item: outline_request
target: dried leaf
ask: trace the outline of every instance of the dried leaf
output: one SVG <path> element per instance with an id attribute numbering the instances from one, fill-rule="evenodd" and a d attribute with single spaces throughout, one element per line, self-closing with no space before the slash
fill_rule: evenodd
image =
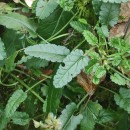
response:
<path id="1" fill-rule="evenodd" d="M 83 72 L 81 72 L 77 77 L 77 81 L 85 90 L 89 95 L 93 95 L 97 87 L 96 85 L 92 83 L 92 76 L 88 75 Z"/>

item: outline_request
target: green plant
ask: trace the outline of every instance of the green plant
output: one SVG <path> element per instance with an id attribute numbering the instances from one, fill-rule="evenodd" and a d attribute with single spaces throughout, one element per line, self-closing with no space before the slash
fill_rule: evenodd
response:
<path id="1" fill-rule="evenodd" d="M 7 130 L 20 129 L 32 130 L 32 129 L 55 130 L 100 130 L 98 129 L 107 130 L 115 130 L 130 129 L 129 121 L 130 106 L 129 108 L 130 93 L 129 89 L 130 83 L 130 47 L 128 39 L 124 37 L 110 37 L 111 29 L 117 24 L 120 15 L 121 3 L 127 4 L 128 0 L 94 0 L 90 1 L 80 0 L 59 0 L 55 1 L 51 0 L 36 0 L 28 6 L 23 0 L 11 2 L 9 1 L 6 3 L 0 1 L 0 83 L 0 130 L 7 129 Z"/>

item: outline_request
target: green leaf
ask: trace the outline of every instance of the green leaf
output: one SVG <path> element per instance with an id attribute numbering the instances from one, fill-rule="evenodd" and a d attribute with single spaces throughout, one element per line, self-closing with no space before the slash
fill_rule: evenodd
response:
<path id="1" fill-rule="evenodd" d="M 96 15 L 99 15 L 100 8 L 102 4 L 102 2 L 98 0 L 92 0 L 93 8 Z"/>
<path id="2" fill-rule="evenodd" d="M 14 52 L 12 55 L 7 58 L 5 62 L 6 70 L 9 72 L 13 70 L 14 70 L 14 69 L 16 65 L 14 62 L 16 57 L 18 53 L 19 52 Z"/>
<path id="3" fill-rule="evenodd" d="M 94 125 L 95 127 L 96 122 L 99 112 L 102 108 L 101 105 L 96 102 L 94 102 L 90 101 L 88 104 L 86 109 L 84 113 L 83 114 L 83 120 L 81 122 L 80 126 L 80 130 L 94 130 Z"/>
<path id="4" fill-rule="evenodd" d="M 77 31 L 81 33 L 83 33 L 83 31 L 87 29 L 86 25 L 82 23 L 79 21 L 74 21 L 70 22 L 71 27 L 75 29 Z"/>
<path id="5" fill-rule="evenodd" d="M 120 94 L 115 94 L 114 97 L 114 99 L 117 105 L 118 105 L 125 110 L 130 114 L 130 89 L 122 88 L 120 88 L 119 93 Z"/>
<path id="6" fill-rule="evenodd" d="M 62 94 L 62 89 L 53 88 L 55 87 L 53 86 L 49 86 L 49 88 L 47 96 L 47 103 L 46 110 L 48 113 L 51 112 L 55 114 L 56 114 L 57 110 L 59 106 L 60 101 Z"/>
<path id="7" fill-rule="evenodd" d="M 28 31 L 33 37 L 36 36 L 36 28 L 37 28 L 34 22 L 33 22 L 26 17 L 17 13 L 12 12 L 14 13 L 4 14 L 0 14 L 0 25 L 6 26 L 7 28 L 15 30 L 24 31 L 24 32 Z"/>
<path id="8" fill-rule="evenodd" d="M 89 60 L 87 56 L 84 56 L 83 52 L 82 50 L 78 50 L 78 49 L 73 51 L 68 55 L 67 56 L 63 61 L 64 65 L 65 66 L 61 65 L 60 65 L 58 70 L 57 71 L 56 76 L 55 74 L 53 83 L 56 88 L 60 88 L 64 86 L 69 82 L 73 79 L 71 78 L 73 78 L 78 75 L 83 68 L 88 65 L 88 62 Z"/>
<path id="9" fill-rule="evenodd" d="M 96 72 L 95 71 L 95 76 L 98 78 L 102 78 L 106 73 L 106 71 L 104 67 L 102 66 L 98 66 Z"/>
<path id="10" fill-rule="evenodd" d="M 98 0 L 104 2 L 117 3 L 128 2 L 130 0 Z"/>
<path id="11" fill-rule="evenodd" d="M 92 73 L 93 73 L 94 66 L 96 66 L 97 62 L 97 60 L 96 59 L 92 59 L 92 61 L 91 59 L 85 69 L 85 72 L 89 74 Z"/>
<path id="12" fill-rule="evenodd" d="M 39 68 L 43 67 L 43 68 L 47 66 L 48 66 L 48 61 L 43 59 L 32 57 L 30 60 L 29 58 L 25 64 L 28 68 Z"/>
<path id="13" fill-rule="evenodd" d="M 37 29 L 38 34 L 45 38 L 46 39 L 47 39 L 54 35 L 58 32 L 68 23 L 72 16 L 72 14 L 68 12 L 61 10 L 61 8 L 57 8 L 50 16 L 43 20 L 39 23 L 38 30 Z M 65 31 L 65 30 L 66 29 L 62 30 L 62 33 L 66 32 Z"/>
<path id="14" fill-rule="evenodd" d="M 86 41 L 91 45 L 97 45 L 98 41 L 99 40 L 95 37 L 97 36 L 95 36 L 89 31 L 85 30 L 83 33 L 84 36 Z"/>
<path id="15" fill-rule="evenodd" d="M 14 124 L 23 126 L 28 124 L 30 119 L 29 120 L 29 115 L 28 114 L 24 112 L 20 112 L 16 111 L 12 117 L 13 122 Z"/>
<path id="16" fill-rule="evenodd" d="M 71 11 L 72 7 L 73 9 L 74 3 L 74 1 L 76 0 L 57 0 L 57 3 L 66 11 Z"/>
<path id="17" fill-rule="evenodd" d="M 56 62 L 62 62 L 65 57 L 70 53 L 69 49 L 66 48 L 66 47 L 53 44 L 37 44 L 39 45 L 30 46 L 26 48 L 24 49 L 26 50 L 24 50 L 27 55 L 32 56 L 43 59 L 54 62 L 58 61 Z"/>
<path id="18" fill-rule="evenodd" d="M 76 108 L 76 104 L 74 103 L 70 103 L 72 104 L 67 105 L 65 109 L 63 110 L 61 115 L 59 119 L 61 120 L 62 124 L 62 130 L 75 130 L 77 126 L 80 122 L 82 119 L 83 118 L 81 114 L 77 115 L 78 116 L 73 116 L 74 111 L 75 113 Z"/>
<path id="19" fill-rule="evenodd" d="M 4 112 L 0 117 L 0 130 L 4 130 L 4 129 L 7 125 L 9 121 L 9 119 L 5 117 Z"/>
<path id="20" fill-rule="evenodd" d="M 101 123 L 106 123 L 114 121 L 117 117 L 116 112 L 108 109 L 109 110 L 103 109 L 99 112 L 98 118 L 98 122 Z"/>
<path id="21" fill-rule="evenodd" d="M 0 60 L 3 60 L 6 56 L 6 54 L 4 44 L 2 40 L 1 39 L 0 37 Z"/>
<path id="22" fill-rule="evenodd" d="M 9 118 L 13 116 L 16 110 L 19 106 L 27 97 L 27 93 L 23 92 L 23 90 L 19 89 L 21 90 L 16 90 L 9 99 L 5 109 L 5 116 Z"/>
<path id="23" fill-rule="evenodd" d="M 112 77 L 110 77 L 112 81 L 113 82 L 119 85 L 125 85 L 126 84 L 126 80 L 117 73 L 113 73 L 115 74 L 110 76 Z"/>
<path id="24" fill-rule="evenodd" d="M 39 0 L 37 3 L 36 12 L 36 16 L 37 16 L 41 19 L 45 19 L 47 17 L 57 8 L 58 4 L 57 5 L 56 1 L 52 0 L 47 1 Z"/>
<path id="25" fill-rule="evenodd" d="M 102 24 L 102 25 L 113 26 L 118 22 L 118 18 L 120 11 L 120 5 L 119 4 L 115 4 L 114 2 L 114 4 L 108 3 L 104 3 L 101 5 L 101 9 L 99 18 Z"/>

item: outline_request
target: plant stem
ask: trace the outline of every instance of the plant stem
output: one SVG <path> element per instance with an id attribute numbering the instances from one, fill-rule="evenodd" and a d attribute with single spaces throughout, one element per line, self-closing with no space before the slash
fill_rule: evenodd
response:
<path id="1" fill-rule="evenodd" d="M 11 76 L 24 86 L 26 89 L 30 89 L 31 88 L 20 79 L 16 76 L 13 74 L 11 74 Z M 37 98 L 38 99 L 43 103 L 44 103 L 44 101 L 35 91 L 31 90 L 30 90 L 32 94 L 34 94 Z"/>
<path id="2" fill-rule="evenodd" d="M 71 33 L 64 33 L 66 34 L 62 34 L 55 37 L 48 40 L 49 42 L 57 39 L 63 37 L 67 36 Z"/>
<path id="3" fill-rule="evenodd" d="M 75 50 L 85 42 L 85 39 L 83 40 L 76 46 L 75 46 L 73 50 Z"/>
<path id="4" fill-rule="evenodd" d="M 115 69 L 113 67 L 109 66 L 111 70 L 112 70 L 117 73 L 124 78 L 130 82 L 130 79 Z"/>
<path id="5" fill-rule="evenodd" d="M 78 13 L 77 11 L 73 16 L 61 29 L 56 33 L 48 39 L 46 40 L 48 41 L 56 36 L 64 30 L 75 17 Z"/>
<path id="6" fill-rule="evenodd" d="M 114 94 L 118 94 L 117 93 L 109 89 L 102 86 L 98 86 L 101 88 L 110 92 Z"/>
<path id="7" fill-rule="evenodd" d="M 86 94 L 80 101 L 77 105 L 77 110 L 79 107 L 84 101 L 88 96 L 88 94 Z"/>
<path id="8" fill-rule="evenodd" d="M 41 80 L 35 84 L 27 90 L 26 89 L 26 93 L 27 93 L 35 87 L 47 79 L 48 78 L 45 78 Z"/>
<path id="9" fill-rule="evenodd" d="M 46 43 L 49 43 L 48 40 L 44 39 L 43 37 L 38 34 L 37 35 L 38 37 Z"/>

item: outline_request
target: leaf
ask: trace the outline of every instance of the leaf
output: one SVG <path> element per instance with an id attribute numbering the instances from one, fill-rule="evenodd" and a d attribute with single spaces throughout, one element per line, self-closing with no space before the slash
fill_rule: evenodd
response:
<path id="1" fill-rule="evenodd" d="M 75 0 L 57 0 L 57 2 L 61 7 L 62 8 L 66 11 L 71 11 L 72 7 L 73 9 L 74 3 Z"/>
<path id="2" fill-rule="evenodd" d="M 20 112 L 16 111 L 12 117 L 13 122 L 14 124 L 23 126 L 28 124 L 30 119 L 29 120 L 29 115 L 28 114 L 24 112 Z"/>
<path id="3" fill-rule="evenodd" d="M 110 76 L 112 77 L 110 77 L 112 81 L 113 82 L 119 85 L 125 85 L 126 84 L 126 80 L 117 73 L 113 73 L 115 74 Z"/>
<path id="4" fill-rule="evenodd" d="M 106 71 L 104 67 L 102 66 L 98 66 L 96 72 L 95 71 L 95 76 L 98 78 L 102 78 L 106 73 Z"/>
<path id="5" fill-rule="evenodd" d="M 108 3 L 104 3 L 101 5 L 101 9 L 99 18 L 102 24 L 102 25 L 113 26 L 118 22 L 118 18 L 120 10 L 120 5 L 119 4 L 115 4 L 114 2 L 114 4 Z"/>
<path id="6" fill-rule="evenodd" d="M 96 15 L 99 15 L 100 8 L 102 4 L 102 2 L 98 0 L 92 0 L 93 8 Z"/>
<path id="7" fill-rule="evenodd" d="M 36 16 L 37 16 L 41 19 L 45 19 L 47 17 L 56 9 L 58 5 L 56 1 L 52 0 L 47 1 L 39 0 L 37 3 L 36 12 Z"/>
<path id="8" fill-rule="evenodd" d="M 14 52 L 12 55 L 7 58 L 5 62 L 6 70 L 9 72 L 13 70 L 14 70 L 14 69 L 16 65 L 14 62 L 16 57 L 18 53 L 19 52 Z"/>
<path id="9" fill-rule="evenodd" d="M 29 56 L 24 56 L 20 59 L 22 60 L 19 60 L 16 64 L 18 65 L 24 63 L 28 61 L 28 59 L 31 59 L 33 57 Z"/>
<path id="10" fill-rule="evenodd" d="M 98 1 L 106 2 L 115 3 L 128 2 L 130 0 L 100 0 Z"/>
<path id="11" fill-rule="evenodd" d="M 96 102 L 94 102 L 90 101 L 88 104 L 86 109 L 84 113 L 83 114 L 83 120 L 81 122 L 80 126 L 80 130 L 94 130 L 94 125 L 95 127 L 96 122 L 99 112 L 102 108 L 101 105 Z"/>
<path id="12" fill-rule="evenodd" d="M 39 23 L 38 30 L 37 29 L 38 34 L 45 38 L 46 39 L 47 39 L 54 35 L 58 32 L 68 23 L 72 16 L 72 14 L 68 12 L 61 10 L 61 8 L 57 8 L 50 16 L 45 19 L 44 19 Z M 66 32 L 64 30 L 66 29 L 62 30 L 62 33 Z"/>
<path id="13" fill-rule="evenodd" d="M 55 114 L 56 114 L 57 110 L 59 106 L 60 101 L 62 94 L 62 89 L 53 88 L 55 87 L 53 86 L 49 86 L 49 88 L 47 96 L 47 103 L 46 110 L 48 113 L 51 112 Z"/>
<path id="14" fill-rule="evenodd" d="M 53 44 L 37 44 L 39 45 L 30 46 L 26 48 L 25 49 L 24 51 L 27 55 L 32 56 L 43 59 L 54 62 L 58 61 L 56 62 L 62 62 L 63 60 L 66 56 L 67 55 L 70 53 L 69 49 L 66 48 L 66 47 Z"/>
<path id="15" fill-rule="evenodd" d="M 125 110 L 130 114 L 130 89 L 122 88 L 120 88 L 119 93 L 120 94 L 115 94 L 114 97 L 114 99 L 117 105 L 118 105 Z"/>
<path id="16" fill-rule="evenodd" d="M 61 116 L 59 118 L 62 122 L 62 130 L 75 130 L 77 126 L 80 122 L 82 119 L 83 118 L 81 114 L 77 115 L 78 116 L 73 116 L 74 111 L 75 113 L 76 108 L 76 104 L 74 103 L 72 103 L 66 106 L 66 107 L 62 112 Z"/>
<path id="17" fill-rule="evenodd" d="M 83 33 L 83 31 L 87 29 L 87 25 L 79 21 L 73 21 L 71 22 L 70 23 L 71 27 L 73 28 L 77 31 L 81 33 Z"/>
<path id="18" fill-rule="evenodd" d="M 7 125 L 9 121 L 9 119 L 5 117 L 4 113 L 3 113 L 0 118 L 0 130 L 3 130 Z"/>
<path id="19" fill-rule="evenodd" d="M 95 36 L 89 31 L 85 30 L 83 33 L 84 36 L 86 41 L 91 45 L 97 45 L 98 41 L 99 40 L 95 37 L 97 36 Z"/>
<path id="20" fill-rule="evenodd" d="M 56 88 L 60 88 L 64 86 L 69 82 L 73 79 L 71 78 L 73 78 L 78 75 L 83 68 L 88 65 L 88 61 L 89 61 L 88 57 L 83 55 L 83 51 L 82 50 L 78 50 L 78 49 L 73 51 L 68 55 L 67 56 L 63 61 L 64 65 L 65 66 L 60 65 L 58 70 L 57 71 L 56 75 L 54 77 L 53 83 Z"/>
<path id="21" fill-rule="evenodd" d="M 8 118 L 12 117 L 14 114 L 16 110 L 19 106 L 27 97 L 27 93 L 23 92 L 23 90 L 19 89 L 21 90 L 16 90 L 9 99 L 5 109 L 5 116 Z"/>
<path id="22" fill-rule="evenodd" d="M 109 110 L 103 109 L 99 112 L 98 118 L 98 122 L 101 123 L 106 123 L 114 121 L 117 117 L 116 112 L 108 109 Z"/>
<path id="23" fill-rule="evenodd" d="M 36 37 L 36 28 L 37 28 L 34 22 L 31 21 L 26 17 L 17 13 L 16 13 L 12 12 L 14 13 L 4 14 L 0 14 L 0 25 L 6 26 L 7 28 L 15 30 L 24 31 L 26 32 L 27 30 L 30 34 L 30 35 L 34 37 L 35 35 Z"/>
<path id="24" fill-rule="evenodd" d="M 43 59 L 32 57 L 30 60 L 29 58 L 25 64 L 28 68 L 39 68 L 43 67 L 43 68 L 47 66 L 48 66 L 48 61 Z"/>
<path id="25" fill-rule="evenodd" d="M 3 60 L 6 56 L 6 54 L 4 44 L 2 40 L 1 39 L 0 37 L 0 60 Z"/>

